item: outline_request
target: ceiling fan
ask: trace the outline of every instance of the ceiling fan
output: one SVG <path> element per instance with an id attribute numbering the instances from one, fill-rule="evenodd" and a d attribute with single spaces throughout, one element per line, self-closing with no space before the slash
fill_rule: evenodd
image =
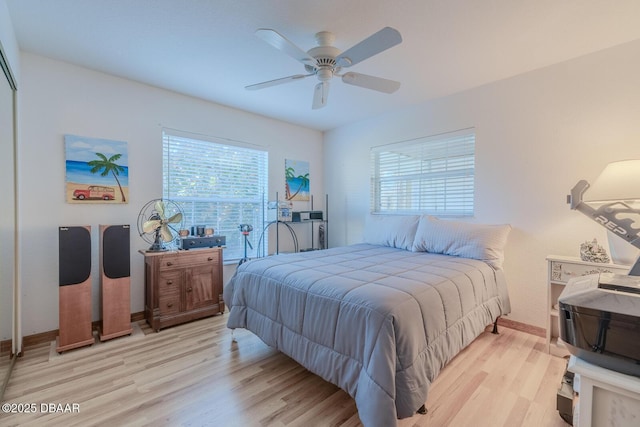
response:
<path id="1" fill-rule="evenodd" d="M 390 27 L 385 27 L 352 47 L 343 52 L 333 46 L 335 39 L 334 35 L 327 31 L 318 32 L 315 36 L 318 46 L 305 52 L 275 30 L 269 29 L 257 29 L 255 35 L 303 64 L 307 74 L 298 74 L 246 86 L 247 90 L 255 90 L 277 85 L 313 76 L 318 77 L 319 83 L 315 86 L 312 106 L 313 110 L 326 106 L 329 89 L 329 82 L 334 76 L 341 77 L 343 82 L 349 84 L 386 93 L 394 93 L 400 86 L 400 82 L 354 72 L 348 72 L 341 74 L 342 69 L 350 67 L 402 42 L 402 37 L 398 31 Z"/>

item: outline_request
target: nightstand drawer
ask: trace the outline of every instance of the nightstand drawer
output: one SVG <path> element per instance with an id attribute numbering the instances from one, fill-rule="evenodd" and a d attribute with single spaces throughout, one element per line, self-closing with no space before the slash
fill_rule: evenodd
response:
<path id="1" fill-rule="evenodd" d="M 609 265 L 605 265 L 599 266 L 591 264 L 590 265 L 578 264 L 569 262 L 555 261 L 551 261 L 550 279 L 555 282 L 565 283 L 572 278 L 593 274 L 598 274 L 602 272 L 621 274 L 626 274 L 628 270 L 623 268 L 619 268 Z"/>

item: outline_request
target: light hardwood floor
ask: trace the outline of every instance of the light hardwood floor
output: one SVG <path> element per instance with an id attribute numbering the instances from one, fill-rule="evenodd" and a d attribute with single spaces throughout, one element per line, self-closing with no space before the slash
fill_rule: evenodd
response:
<path id="1" fill-rule="evenodd" d="M 288 357 L 268 347 L 252 334 L 243 330 L 236 330 L 237 343 L 232 343 L 224 314 L 153 333 L 142 321 L 133 335 L 57 355 L 49 343 L 26 349 L 25 354 L 16 364 L 5 394 L 5 403 L 36 404 L 36 413 L 0 414 L 0 426 L 52 426 L 126 425 L 181 426 L 287 426 L 361 425 L 353 399 L 343 391 L 307 371 Z M 502 327 L 498 336 L 485 332 L 447 366 L 433 384 L 426 403 L 429 413 L 398 421 L 399 427 L 418 426 L 566 426 L 556 411 L 556 393 L 566 364 L 565 360 L 545 354 L 543 338 Z M 78 413 L 43 413 L 41 404 L 78 404 Z"/>

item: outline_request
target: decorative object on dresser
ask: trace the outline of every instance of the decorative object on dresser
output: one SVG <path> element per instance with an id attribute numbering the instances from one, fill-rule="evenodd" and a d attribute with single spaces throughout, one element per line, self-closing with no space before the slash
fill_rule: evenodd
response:
<path id="1" fill-rule="evenodd" d="M 104 341 L 126 335 L 130 335 L 133 331 L 131 324 L 130 291 L 130 225 L 100 225 L 100 268 L 102 325 L 99 331 L 99 340 Z"/>
<path id="2" fill-rule="evenodd" d="M 145 318 L 148 324 L 156 331 L 166 327 L 183 323 L 200 318 L 223 313 L 225 308 L 222 296 L 223 289 L 222 276 L 222 247 L 216 247 L 187 251 L 167 251 L 161 252 L 139 251 L 145 257 Z"/>
<path id="3" fill-rule="evenodd" d="M 158 199 L 150 201 L 142 207 L 139 213 L 137 223 L 138 233 L 146 242 L 152 244 L 148 251 L 165 251 L 170 249 L 170 247 L 179 235 L 179 231 L 184 229 L 182 209 L 178 204 L 170 200 Z"/>
<path id="4" fill-rule="evenodd" d="M 580 256 L 583 262 L 584 261 L 600 263 L 607 263 L 611 261 L 606 251 L 602 246 L 598 244 L 597 239 L 594 238 L 592 241 L 586 241 L 580 245 Z"/>
<path id="5" fill-rule="evenodd" d="M 581 180 L 575 185 L 567 199 L 571 208 L 579 211 L 588 216 L 614 234 L 628 242 L 636 248 L 640 248 L 640 160 L 624 160 L 610 163 L 598 177 L 592 187 L 586 180 Z M 640 276 L 640 258 L 638 258 L 628 274 Z"/>
<path id="6" fill-rule="evenodd" d="M 579 258 L 575 257 L 571 257 L 550 255 L 546 258 L 548 263 L 547 302 L 547 325 L 546 340 L 547 352 L 553 354 L 560 356 L 565 356 L 570 354 L 562 342 L 558 342 L 559 332 L 559 319 L 558 298 L 569 280 L 573 278 L 592 274 L 607 273 L 627 274 L 629 270 L 630 266 L 611 263 L 607 263 L 583 261 Z"/>
<path id="7" fill-rule="evenodd" d="M 95 340 L 92 333 L 91 265 L 91 226 L 73 226 L 71 227 L 59 227 L 59 335 L 57 339 L 56 351 L 59 353 L 71 349 L 94 344 Z"/>

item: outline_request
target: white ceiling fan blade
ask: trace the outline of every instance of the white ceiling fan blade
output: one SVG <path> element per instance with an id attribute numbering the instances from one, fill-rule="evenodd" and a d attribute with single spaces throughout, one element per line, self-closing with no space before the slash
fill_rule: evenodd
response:
<path id="1" fill-rule="evenodd" d="M 389 27 L 385 27 L 379 31 L 339 55 L 336 59 L 337 65 L 343 67 L 349 67 L 392 47 L 402 42 L 402 38 L 399 32 L 393 28 Z"/>
<path id="2" fill-rule="evenodd" d="M 272 80 L 250 85 L 245 87 L 245 89 L 250 90 L 256 90 L 265 88 L 286 83 L 295 80 L 301 79 L 310 76 L 314 74 L 301 75 L 303 74 L 299 74 L 281 78 Z"/>
<path id="3" fill-rule="evenodd" d="M 314 94 L 312 106 L 312 109 L 317 109 L 322 108 L 326 105 L 328 96 L 329 88 L 329 81 L 325 81 L 317 84 L 314 89 Z"/>
<path id="4" fill-rule="evenodd" d="M 301 49 L 275 30 L 265 28 L 256 30 L 255 35 L 279 50 L 280 50 L 303 64 L 315 67 L 317 62 L 316 59 L 309 55 L 308 53 Z"/>
<path id="5" fill-rule="evenodd" d="M 354 72 L 347 72 L 342 77 L 342 81 L 347 84 L 353 85 L 386 93 L 392 93 L 399 89 L 400 85 L 400 82 Z"/>

